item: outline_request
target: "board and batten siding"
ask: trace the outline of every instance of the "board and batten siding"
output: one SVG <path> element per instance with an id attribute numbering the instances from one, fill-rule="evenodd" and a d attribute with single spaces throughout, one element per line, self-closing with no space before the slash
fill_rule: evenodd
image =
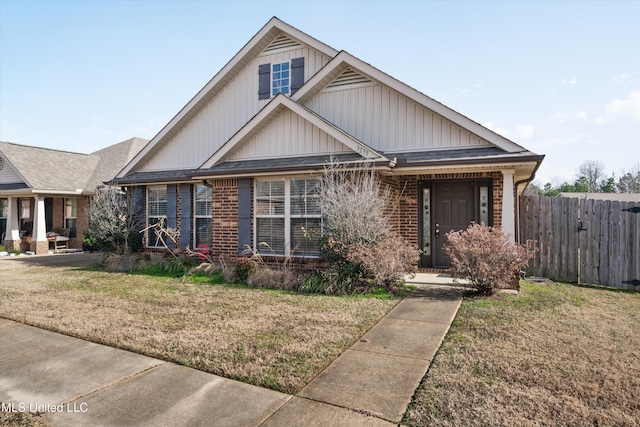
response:
<path id="1" fill-rule="evenodd" d="M 277 158 L 291 156 L 328 154 L 349 152 L 353 151 L 325 132 L 291 110 L 285 110 L 262 130 L 239 149 L 231 156 L 229 160 L 243 160 L 261 158 Z"/>
<path id="2" fill-rule="evenodd" d="M 308 47 L 299 47 L 294 49 L 265 52 L 255 58 L 244 68 L 185 126 L 154 156 L 137 171 L 146 171 L 197 168 L 214 153 L 261 109 L 271 100 L 258 100 L 258 68 L 260 64 L 287 62 L 294 58 L 305 57 L 304 76 L 305 82 L 332 59 Z"/>
<path id="3" fill-rule="evenodd" d="M 382 151 L 394 151 L 453 148 L 462 147 L 492 146 L 493 145 L 403 95 L 383 85 L 373 83 L 348 86 L 340 90 L 326 88 L 307 102 L 306 107 L 375 149 Z"/>
<path id="4" fill-rule="evenodd" d="M 22 183 L 23 180 L 12 165 L 5 159 L 3 168 L 0 171 L 0 184 L 5 184 Z"/>

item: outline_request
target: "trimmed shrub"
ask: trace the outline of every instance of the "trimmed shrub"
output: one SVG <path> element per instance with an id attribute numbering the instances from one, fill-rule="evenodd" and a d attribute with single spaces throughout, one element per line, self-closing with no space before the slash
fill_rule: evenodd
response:
<path id="1" fill-rule="evenodd" d="M 450 258 L 451 264 L 449 270 L 453 277 L 465 279 L 481 294 L 490 295 L 497 289 L 512 287 L 511 283 L 518 278 L 520 270 L 527 267 L 529 259 L 533 256 L 533 252 L 524 246 L 511 241 L 507 235 L 498 227 L 490 227 L 474 223 L 465 230 L 451 232 L 446 234 L 447 240 L 443 248 L 446 255 Z"/>

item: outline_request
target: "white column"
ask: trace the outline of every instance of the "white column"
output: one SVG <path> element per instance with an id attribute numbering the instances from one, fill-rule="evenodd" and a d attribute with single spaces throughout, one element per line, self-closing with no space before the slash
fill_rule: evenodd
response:
<path id="1" fill-rule="evenodd" d="M 33 230 L 32 241 L 41 242 L 47 242 L 46 233 L 45 206 L 44 201 L 44 196 L 37 195 L 35 198 L 35 204 L 34 221 Z"/>
<path id="2" fill-rule="evenodd" d="M 515 209 L 514 186 L 514 176 L 515 170 L 513 169 L 501 170 L 503 177 L 503 186 L 502 217 L 502 228 L 504 232 L 510 236 L 511 241 L 515 241 Z"/>
<path id="3" fill-rule="evenodd" d="M 7 228 L 5 238 L 5 240 L 12 241 L 20 241 L 19 226 L 18 197 L 8 197 L 8 205 Z"/>

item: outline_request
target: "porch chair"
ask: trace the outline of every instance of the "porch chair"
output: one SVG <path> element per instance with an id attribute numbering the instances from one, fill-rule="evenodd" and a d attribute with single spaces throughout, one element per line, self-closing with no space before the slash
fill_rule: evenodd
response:
<path id="1" fill-rule="evenodd" d="M 54 228 L 47 233 L 47 240 L 54 245 L 54 250 L 63 249 L 68 249 L 70 230 L 69 228 Z"/>

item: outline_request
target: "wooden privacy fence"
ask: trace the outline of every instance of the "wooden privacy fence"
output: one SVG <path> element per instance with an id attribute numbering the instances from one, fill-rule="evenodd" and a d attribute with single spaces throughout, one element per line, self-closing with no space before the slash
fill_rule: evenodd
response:
<path id="1" fill-rule="evenodd" d="M 558 197 L 531 197 L 521 196 L 519 206 L 519 234 L 518 239 L 520 243 L 534 242 L 535 247 L 539 249 L 530 263 L 527 273 L 531 275 L 547 277 L 553 280 L 610 286 L 622 289 L 640 290 L 640 203 Z"/>

